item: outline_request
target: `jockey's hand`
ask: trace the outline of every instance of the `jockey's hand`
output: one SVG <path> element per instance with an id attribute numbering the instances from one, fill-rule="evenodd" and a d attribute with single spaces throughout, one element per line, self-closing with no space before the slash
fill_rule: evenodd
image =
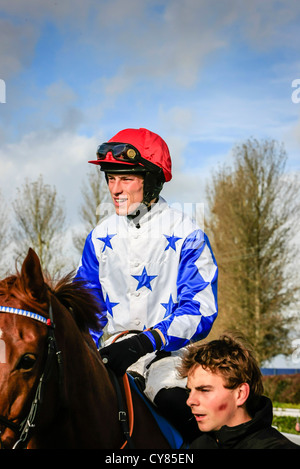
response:
<path id="1" fill-rule="evenodd" d="M 119 376 L 124 375 L 128 367 L 134 363 L 143 356 L 156 350 L 151 341 L 143 332 L 134 336 L 111 344 L 100 349 L 100 354 L 104 362 Z M 155 337 L 156 341 L 157 337 Z"/>

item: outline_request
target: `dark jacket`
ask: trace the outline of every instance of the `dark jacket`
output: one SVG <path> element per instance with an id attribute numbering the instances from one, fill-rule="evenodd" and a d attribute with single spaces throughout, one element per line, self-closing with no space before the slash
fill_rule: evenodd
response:
<path id="1" fill-rule="evenodd" d="M 190 449 L 300 449 L 300 447 L 282 435 L 279 431 L 272 427 L 273 414 L 272 403 L 267 397 L 262 396 L 252 419 L 252 420 L 237 426 L 232 427 L 224 426 L 218 431 L 204 433 L 191 444 Z"/>

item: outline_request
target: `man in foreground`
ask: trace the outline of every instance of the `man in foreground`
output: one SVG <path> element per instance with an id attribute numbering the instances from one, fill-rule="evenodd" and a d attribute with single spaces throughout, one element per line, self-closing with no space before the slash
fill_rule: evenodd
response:
<path id="1" fill-rule="evenodd" d="M 197 422 L 201 435 L 190 445 L 190 449 L 300 449 L 298 445 L 294 444 L 272 426 L 272 404 L 269 398 L 262 395 L 263 389 L 261 372 L 251 350 L 240 341 L 225 335 L 219 339 L 206 343 L 191 345 L 184 356 L 179 372 L 182 377 L 187 376 L 187 387 L 189 394 L 187 402 Z"/>

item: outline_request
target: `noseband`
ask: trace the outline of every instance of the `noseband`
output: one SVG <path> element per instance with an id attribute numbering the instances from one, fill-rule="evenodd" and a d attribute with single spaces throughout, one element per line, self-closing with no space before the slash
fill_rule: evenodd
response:
<path id="1" fill-rule="evenodd" d="M 59 373 L 60 389 L 62 385 L 62 358 L 61 351 L 58 350 L 54 332 L 55 327 L 53 317 L 52 307 L 50 301 L 49 310 L 49 319 L 35 313 L 5 306 L 0 306 L 0 312 L 15 314 L 30 318 L 43 323 L 48 326 L 47 345 L 47 355 L 44 368 L 38 384 L 34 398 L 32 402 L 31 407 L 27 416 L 19 425 L 3 416 L 0 415 L 0 423 L 13 430 L 18 436 L 18 441 L 14 444 L 13 449 L 25 448 L 30 436 L 30 433 L 35 426 L 37 417 L 43 398 L 46 383 L 48 381 L 53 369 L 53 364 L 56 362 L 58 366 Z M 2 447 L 1 440 L 0 443 Z"/>

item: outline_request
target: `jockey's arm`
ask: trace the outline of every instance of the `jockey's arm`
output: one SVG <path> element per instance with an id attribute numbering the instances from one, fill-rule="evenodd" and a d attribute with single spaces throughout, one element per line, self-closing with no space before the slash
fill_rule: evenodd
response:
<path id="1" fill-rule="evenodd" d="M 163 348 L 167 351 L 174 351 L 186 346 L 192 341 L 197 341 L 206 337 L 210 331 L 214 321 L 218 315 L 217 296 L 217 290 L 218 268 L 207 236 L 201 230 L 197 230 L 187 237 L 182 247 L 177 279 L 177 304 L 171 315 L 168 316 L 152 327 L 163 335 Z"/>

